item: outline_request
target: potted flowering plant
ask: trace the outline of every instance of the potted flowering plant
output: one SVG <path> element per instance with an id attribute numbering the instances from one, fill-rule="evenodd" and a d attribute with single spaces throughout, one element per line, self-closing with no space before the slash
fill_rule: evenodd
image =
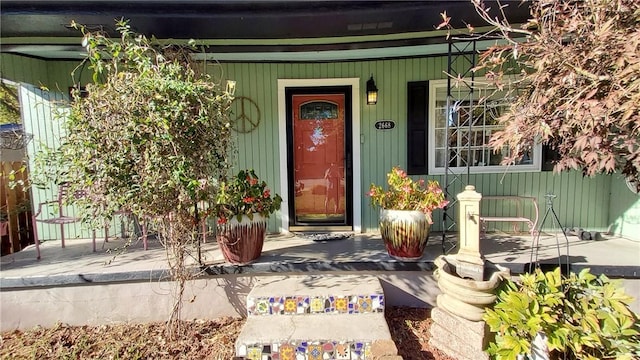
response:
<path id="1" fill-rule="evenodd" d="M 431 180 L 426 182 L 422 179 L 415 181 L 407 176 L 406 172 L 399 167 L 395 167 L 387 175 L 388 190 L 384 190 L 381 186 L 371 184 L 370 189 L 367 195 L 371 197 L 372 206 L 381 206 L 379 222 L 381 235 L 390 256 L 403 260 L 413 260 L 421 257 L 427 242 L 430 226 L 433 222 L 431 213 L 436 209 L 444 208 L 448 203 L 437 181 Z"/>
<path id="2" fill-rule="evenodd" d="M 260 256 L 266 233 L 266 219 L 273 213 L 280 208 L 282 200 L 278 194 L 272 195 L 265 182 L 260 180 L 253 170 L 242 170 L 234 177 L 230 181 L 222 182 L 214 205 L 212 209 L 217 217 L 217 239 L 226 260 L 233 263 L 249 263 Z"/>

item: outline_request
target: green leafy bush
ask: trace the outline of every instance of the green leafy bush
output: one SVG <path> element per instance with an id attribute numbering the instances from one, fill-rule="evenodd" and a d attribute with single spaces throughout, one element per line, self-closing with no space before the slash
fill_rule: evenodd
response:
<path id="1" fill-rule="evenodd" d="M 510 280 L 504 283 L 498 294 L 498 301 L 493 310 L 488 309 L 484 318 L 492 332 L 496 333 L 495 340 L 490 344 L 488 352 L 497 359 L 517 359 L 518 355 L 531 353 L 533 341 L 537 334 L 544 333 L 547 338 L 547 344 L 551 358 L 572 359 L 636 359 L 640 357 L 640 323 L 635 314 L 627 307 L 633 298 L 625 293 L 619 282 L 610 280 L 604 275 L 597 277 L 585 269 L 578 274 L 572 273 L 567 277 L 562 276 L 558 267 L 555 271 L 544 273 L 538 269 L 535 273 L 522 275 L 518 284 Z"/>

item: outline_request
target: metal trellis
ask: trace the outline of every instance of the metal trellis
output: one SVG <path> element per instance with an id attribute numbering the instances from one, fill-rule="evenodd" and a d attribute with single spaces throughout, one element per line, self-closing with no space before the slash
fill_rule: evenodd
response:
<path id="1" fill-rule="evenodd" d="M 442 249 L 445 254 L 455 248 L 457 241 L 447 237 L 447 233 L 453 230 L 457 225 L 456 212 L 456 205 L 458 201 L 455 194 L 469 182 L 471 157 L 471 134 L 474 99 L 474 87 L 475 75 L 474 70 L 477 58 L 477 40 L 473 38 L 464 38 L 456 37 L 449 40 L 448 47 L 447 87 L 445 133 L 446 139 L 445 143 L 444 166 L 445 170 L 443 179 L 445 196 L 450 203 L 443 209 L 442 226 Z M 465 145 L 460 143 L 464 137 L 458 137 L 459 133 L 462 129 L 459 125 L 468 124 L 468 134 Z M 461 146 L 467 146 L 466 156 L 465 158 L 460 150 Z M 460 167 L 466 167 L 466 171 L 460 172 Z M 465 108 L 469 111 L 459 111 Z M 455 144 L 450 143 L 454 140 Z"/>

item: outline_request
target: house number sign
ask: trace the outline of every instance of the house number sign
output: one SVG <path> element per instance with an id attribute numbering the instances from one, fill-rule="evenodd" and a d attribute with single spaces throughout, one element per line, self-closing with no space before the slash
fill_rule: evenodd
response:
<path id="1" fill-rule="evenodd" d="M 380 120 L 382 121 L 377 121 L 375 124 L 375 128 L 378 130 L 389 130 L 394 128 L 395 126 L 395 122 L 390 120 Z"/>

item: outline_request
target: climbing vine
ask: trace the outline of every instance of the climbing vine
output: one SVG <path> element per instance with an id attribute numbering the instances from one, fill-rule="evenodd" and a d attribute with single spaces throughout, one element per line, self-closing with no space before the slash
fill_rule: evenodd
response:
<path id="1" fill-rule="evenodd" d="M 190 247 L 198 241 L 199 217 L 197 204 L 215 200 L 219 181 L 225 178 L 230 165 L 229 152 L 232 145 L 227 114 L 233 97 L 203 72 L 191 59 L 192 47 L 158 46 L 153 40 L 132 31 L 127 20 L 117 21 L 118 39 L 113 39 L 101 31 L 91 31 L 76 22 L 71 25 L 82 32 L 87 56 L 80 68 L 87 65 L 93 74 L 93 81 L 82 94 L 76 89 L 70 106 L 63 116 L 64 135 L 58 148 L 47 150 L 47 177 L 58 183 L 69 183 L 71 194 L 80 190 L 88 195 L 73 200 L 87 222 L 98 228 L 112 217 L 115 211 L 124 209 L 134 214 L 142 221 L 156 223 L 160 238 L 166 247 L 173 277 L 178 281 L 176 304 L 169 323 L 177 324 L 186 280 L 192 275 L 186 264 Z"/>

